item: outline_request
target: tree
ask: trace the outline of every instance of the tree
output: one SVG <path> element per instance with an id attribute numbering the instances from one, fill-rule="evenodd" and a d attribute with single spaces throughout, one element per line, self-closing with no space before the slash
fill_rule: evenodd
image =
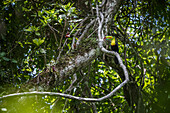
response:
<path id="1" fill-rule="evenodd" d="M 139 113 L 152 112 L 168 112 L 169 94 L 169 82 L 170 64 L 169 55 L 170 51 L 169 46 L 169 22 L 169 8 L 170 0 L 165 0 L 161 1 L 141 0 L 73 0 L 49 1 L 48 0 L 14 1 L 3 0 L 0 4 L 1 9 L 0 16 L 1 20 L 0 29 L 1 38 L 0 39 L 0 81 L 1 85 L 0 89 L 1 95 L 0 101 L 1 111 L 16 112 L 93 112 L 135 112 Z M 115 36 L 118 40 L 120 54 L 111 51 L 109 45 L 102 39 L 108 35 Z M 117 57 L 120 65 L 115 64 L 114 57 Z M 72 37 L 64 37 L 69 32 Z M 17 93 L 14 95 L 8 95 L 8 94 Z M 4 98 L 6 95 L 11 97 Z M 27 92 L 25 95 L 23 92 Z M 93 98 L 99 98 L 97 100 Z M 115 89 L 116 87 L 120 90 Z"/>

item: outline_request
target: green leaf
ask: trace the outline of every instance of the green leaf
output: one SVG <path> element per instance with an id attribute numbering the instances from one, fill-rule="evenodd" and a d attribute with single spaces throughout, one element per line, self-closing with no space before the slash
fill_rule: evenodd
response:
<path id="1" fill-rule="evenodd" d="M 23 48 L 23 44 L 20 42 L 17 43 Z"/>
<path id="2" fill-rule="evenodd" d="M 26 42 L 23 44 L 32 44 L 32 42 Z"/>
<path id="3" fill-rule="evenodd" d="M 17 63 L 17 61 L 13 59 L 12 58 L 12 63 Z"/>
<path id="4" fill-rule="evenodd" d="M 11 59 L 4 57 L 3 56 L 3 60 L 8 61 Z"/>
<path id="5" fill-rule="evenodd" d="M 24 31 L 29 32 L 31 32 L 33 30 L 30 28 L 26 29 L 24 29 Z"/>
<path id="6" fill-rule="evenodd" d="M 6 40 L 6 39 L 2 33 L 1 35 L 2 38 L 5 42 Z"/>
<path id="7" fill-rule="evenodd" d="M 39 36 L 40 36 L 40 33 L 39 32 L 35 32 L 36 35 Z"/>
<path id="8" fill-rule="evenodd" d="M 5 52 L 1 52 L 0 54 L 0 58 L 1 57 L 5 56 L 6 53 Z"/>
<path id="9" fill-rule="evenodd" d="M 39 41 L 36 37 L 34 40 L 33 38 L 33 42 L 38 46 L 39 46 Z"/>
<path id="10" fill-rule="evenodd" d="M 85 4 L 88 5 L 88 1 L 86 1 Z"/>
<path id="11" fill-rule="evenodd" d="M 41 53 L 45 54 L 47 52 L 45 50 L 41 48 L 40 51 Z"/>
<path id="12" fill-rule="evenodd" d="M 45 38 L 44 37 L 41 41 L 40 37 L 39 39 L 35 38 L 34 40 L 33 38 L 33 42 L 38 46 L 39 46 L 43 43 L 44 43 Z"/>

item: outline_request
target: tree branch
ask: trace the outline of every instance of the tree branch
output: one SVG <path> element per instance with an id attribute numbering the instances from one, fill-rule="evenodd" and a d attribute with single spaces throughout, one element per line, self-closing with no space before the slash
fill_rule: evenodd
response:
<path id="1" fill-rule="evenodd" d="M 93 102 L 97 102 L 101 101 L 110 97 L 127 83 L 129 80 L 128 72 L 120 57 L 120 56 L 117 52 L 111 51 L 109 51 L 103 47 L 103 41 L 104 33 L 103 29 L 104 19 L 103 13 L 99 11 L 98 6 L 98 4 L 96 10 L 97 14 L 98 24 L 99 25 L 98 30 L 98 44 L 99 48 L 94 49 L 92 48 L 89 50 L 85 52 L 84 51 L 82 56 L 77 53 L 78 54 L 74 57 L 73 58 L 67 57 L 68 59 L 65 58 L 65 61 L 62 63 L 65 65 L 60 64 L 56 64 L 56 65 L 54 69 L 56 74 L 60 76 L 60 78 L 66 77 L 66 76 L 74 74 L 76 70 L 77 71 L 81 69 L 81 68 L 86 66 L 98 56 L 100 51 L 101 51 L 108 54 L 115 55 L 118 59 L 120 66 L 123 70 L 125 78 L 125 80 L 118 86 L 112 91 L 108 94 L 100 98 L 86 98 L 75 96 L 68 94 L 53 92 L 36 92 L 38 91 L 30 92 L 16 93 L 7 95 L 0 97 L 0 99 L 3 99 L 9 97 L 17 96 L 32 95 L 46 95 L 57 96 L 61 96 L 67 98 L 74 99 L 82 101 Z M 77 45 L 79 45 L 79 41 L 83 38 L 85 34 L 88 30 L 90 26 L 94 23 L 96 19 L 93 19 L 86 27 L 83 33 L 79 38 L 78 42 L 77 40 Z M 118 1 L 114 2 L 114 13 L 116 12 L 119 6 L 120 2 L 120 0 L 116 0 Z M 47 73 L 49 73 L 48 71 Z"/>

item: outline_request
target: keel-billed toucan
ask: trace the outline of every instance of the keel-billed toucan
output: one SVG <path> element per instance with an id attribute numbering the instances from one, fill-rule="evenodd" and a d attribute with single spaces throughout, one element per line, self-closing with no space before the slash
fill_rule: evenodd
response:
<path id="1" fill-rule="evenodd" d="M 109 42 L 111 46 L 111 50 L 115 51 L 115 52 L 119 53 L 118 43 L 115 37 L 111 36 L 107 36 L 103 38 L 105 39 L 103 40 L 109 41 Z M 116 56 L 115 55 L 115 60 L 114 60 L 116 64 L 118 64 L 118 60 Z"/>

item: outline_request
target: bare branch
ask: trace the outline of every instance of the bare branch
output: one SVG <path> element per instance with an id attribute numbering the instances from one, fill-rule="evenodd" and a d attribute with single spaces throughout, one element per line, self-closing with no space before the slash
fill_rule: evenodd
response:
<path id="1" fill-rule="evenodd" d="M 98 28 L 97 28 L 86 38 L 89 38 L 96 32 Z"/>
<path id="2" fill-rule="evenodd" d="M 72 49 L 74 50 L 75 48 L 74 44 L 75 46 L 75 37 L 79 32 L 81 30 L 77 30 L 77 32 L 73 35 L 72 44 L 70 50 L 68 52 Z M 71 36 L 72 32 L 79 26 L 80 28 L 83 24 L 88 18 L 89 17 L 87 17 L 83 19 L 78 25 L 74 27 L 72 31 L 71 30 L 70 34 Z"/>
<path id="3" fill-rule="evenodd" d="M 74 27 L 70 33 L 70 36 L 74 30 L 80 25 L 84 23 L 88 18 L 87 16 L 86 18 L 85 18 L 78 24 Z"/>
<path id="4" fill-rule="evenodd" d="M 58 48 L 59 50 L 61 48 L 62 42 L 66 28 L 67 24 L 67 17 L 66 15 L 66 19 L 65 19 L 63 31 L 61 35 L 60 44 Z"/>
<path id="5" fill-rule="evenodd" d="M 55 28 L 52 27 L 48 22 L 47 25 L 49 26 L 53 33 L 56 41 L 56 44 L 59 41 L 57 39 L 56 33 L 54 32 L 57 31 L 58 33 L 59 31 L 57 31 Z M 54 31 L 54 30 L 56 30 Z"/>
<path id="6" fill-rule="evenodd" d="M 73 82 L 71 84 L 68 89 L 67 88 L 65 92 L 71 91 L 74 87 L 73 88 L 73 84 L 77 81 L 77 75 L 75 74 L 73 75 L 74 79 Z"/>
<path id="7" fill-rule="evenodd" d="M 87 32 L 92 24 L 94 23 L 96 19 L 93 19 L 86 27 L 84 31 L 80 37 L 79 38 L 76 44 L 76 46 L 77 48 L 81 40 Z"/>
<path id="8" fill-rule="evenodd" d="M 101 98 L 85 98 L 71 95 L 62 93 L 48 92 L 41 92 L 33 91 L 35 92 L 30 92 L 16 93 L 7 95 L 0 97 L 0 99 L 3 99 L 9 97 L 17 96 L 32 95 L 46 95 L 57 96 L 61 96 L 67 98 L 79 100 L 83 101 L 92 102 L 97 102 L 101 101 L 110 97 L 118 90 L 123 86 L 125 85 L 123 84 L 126 84 L 128 80 L 126 80 L 123 82 L 118 86 L 111 92 L 105 96 Z"/>
<path id="9" fill-rule="evenodd" d="M 57 58 L 57 62 L 58 61 L 60 57 L 64 47 L 66 45 L 67 39 L 66 39 L 61 50 L 60 50 L 59 54 Z"/>

